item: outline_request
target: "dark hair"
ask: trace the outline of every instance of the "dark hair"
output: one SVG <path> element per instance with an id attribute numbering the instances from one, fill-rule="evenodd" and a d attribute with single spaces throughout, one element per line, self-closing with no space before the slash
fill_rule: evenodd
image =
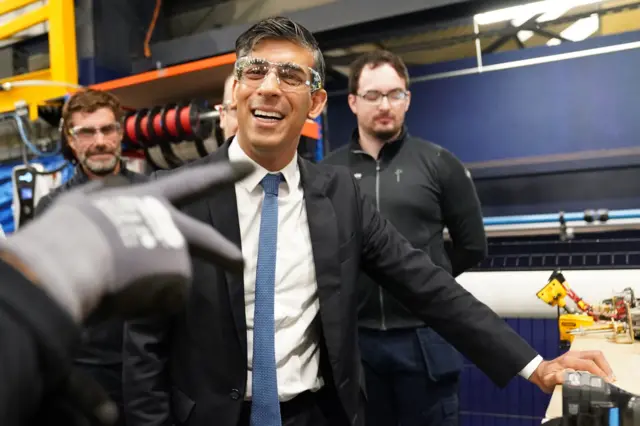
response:
<path id="1" fill-rule="evenodd" d="M 359 87 L 359 80 L 365 66 L 371 66 L 372 68 L 376 68 L 381 65 L 388 64 L 392 66 L 404 81 L 408 89 L 410 79 L 407 68 L 403 60 L 397 55 L 391 52 L 384 50 L 377 50 L 370 52 L 368 52 L 360 56 L 351 64 L 350 69 L 348 85 L 349 93 L 353 94 L 357 94 Z"/>
<path id="2" fill-rule="evenodd" d="M 99 109 L 106 108 L 110 109 L 118 122 L 122 122 L 124 114 L 120 101 L 112 94 L 104 91 L 92 89 L 84 89 L 73 94 L 64 105 L 62 111 L 62 121 L 60 130 L 62 134 L 62 155 L 69 161 L 76 162 L 77 160 L 67 141 L 72 124 L 71 119 L 72 115 L 77 112 L 93 113 Z"/>
<path id="3" fill-rule="evenodd" d="M 325 63 L 323 55 L 315 38 L 308 29 L 286 17 L 277 16 L 264 19 L 255 24 L 237 38 L 235 48 L 237 57 L 248 56 L 259 42 L 265 39 L 277 39 L 291 41 L 312 51 L 314 58 L 314 69 L 320 74 L 322 86 L 324 87 L 325 77 Z"/>

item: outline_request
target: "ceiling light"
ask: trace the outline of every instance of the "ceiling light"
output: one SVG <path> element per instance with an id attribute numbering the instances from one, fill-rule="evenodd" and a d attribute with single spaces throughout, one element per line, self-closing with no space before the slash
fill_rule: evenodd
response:
<path id="1" fill-rule="evenodd" d="M 561 32 L 560 35 L 564 38 L 575 42 L 584 40 L 599 30 L 600 24 L 599 16 L 597 14 L 593 14 L 588 17 L 579 20 Z"/>
<path id="2" fill-rule="evenodd" d="M 584 40 L 599 30 L 600 26 L 600 20 L 598 14 L 593 14 L 586 18 L 580 19 L 560 33 L 561 37 L 575 42 Z M 547 46 L 555 46 L 561 44 L 561 39 L 554 38 L 546 42 Z"/>
<path id="3" fill-rule="evenodd" d="M 553 20 L 554 15 L 560 16 L 570 9 L 575 7 L 598 3 L 604 0 L 545 0 L 536 2 L 497 10 L 475 15 L 473 20 L 479 25 L 485 25 L 512 20 L 521 25 L 532 17 L 538 14 L 549 14 L 545 19 L 545 21 Z"/>
<path id="4" fill-rule="evenodd" d="M 520 41 L 520 42 L 524 43 L 528 40 L 534 35 L 533 31 L 525 30 L 521 30 L 523 31 L 518 31 L 517 36 L 517 37 Z"/>

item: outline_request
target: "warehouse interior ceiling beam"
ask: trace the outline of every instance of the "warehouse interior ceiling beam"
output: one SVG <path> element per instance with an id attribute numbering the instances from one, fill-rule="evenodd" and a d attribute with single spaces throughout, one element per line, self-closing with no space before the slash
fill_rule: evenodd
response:
<path id="1" fill-rule="evenodd" d="M 387 49 L 405 57 L 407 64 L 421 64 L 434 62 L 433 58 L 445 57 L 441 60 L 453 60 L 473 56 L 473 43 L 478 39 L 482 44 L 489 46 L 499 40 L 514 41 L 514 33 L 519 34 L 519 42 L 513 43 L 514 47 L 519 48 L 546 44 L 550 46 L 561 43 L 563 39 L 573 41 L 583 40 L 597 33 L 600 20 L 613 15 L 623 16 L 627 14 L 634 17 L 640 7 L 640 1 L 605 1 L 567 10 L 553 9 L 532 14 L 509 15 L 493 23 L 486 18 L 480 22 L 487 24 L 479 26 L 479 31 L 474 34 L 473 15 L 469 15 L 468 20 L 460 18 L 447 22 L 442 22 L 430 30 L 426 30 L 421 34 L 385 39 L 384 44 Z M 373 43 L 361 43 L 324 51 L 328 66 L 338 67 L 347 66 L 363 52 L 377 49 Z M 485 53 L 496 50 L 510 50 L 506 43 L 499 43 L 503 46 L 485 47 Z M 537 31 L 530 36 L 524 37 L 524 32 L 533 29 Z M 640 29 L 640 25 L 633 25 L 623 31 Z M 542 36 L 535 40 L 532 35 Z M 438 57 L 437 52 L 446 52 Z M 629 17 L 633 22 L 638 21 Z M 520 27 L 517 31 L 514 26 Z"/>
<path id="2" fill-rule="evenodd" d="M 511 21 L 516 26 L 528 20 L 536 14 L 543 18 L 538 21 L 543 22 L 554 20 L 558 18 L 573 8 L 584 6 L 596 5 L 606 0 L 566 0 L 562 1 L 556 0 L 545 0 L 504 8 L 474 15 L 474 21 L 481 26 L 494 24 L 507 21 Z"/>
<path id="3" fill-rule="evenodd" d="M 286 12 L 287 16 L 303 25 L 315 34 L 323 49 L 329 49 L 345 45 L 347 41 L 376 42 L 392 34 L 405 35 L 414 31 L 421 31 L 426 26 L 432 26 L 442 21 L 466 16 L 468 20 L 475 13 L 497 5 L 516 4 L 510 0 L 478 2 L 470 0 L 405 0 L 398 2 L 391 2 L 387 0 L 336 0 L 332 2 L 298 11 Z M 236 38 L 249 27 L 252 23 L 238 24 L 203 31 L 187 36 L 151 44 L 152 60 L 139 60 L 134 65 L 134 72 L 141 72 L 159 64 L 164 67 L 227 53 L 234 51 Z"/>
<path id="4" fill-rule="evenodd" d="M 546 0 L 479 14 L 474 17 L 474 22 L 479 25 L 488 25 L 508 21 L 507 26 L 510 30 L 509 33 L 499 38 L 482 50 L 483 54 L 492 53 L 511 40 L 515 40 L 520 48 L 525 48 L 525 44 L 535 33 L 549 39 L 548 45 L 556 45 L 562 42 L 580 41 L 585 39 L 598 30 L 599 24 L 596 12 L 585 18 L 578 19 L 559 34 L 542 28 L 539 23 L 554 22 L 575 8 L 601 4 L 604 0 L 578 0 L 552 1 Z"/>
<path id="5" fill-rule="evenodd" d="M 496 40 L 488 46 L 482 49 L 482 54 L 489 54 L 496 51 L 510 41 L 514 40 L 521 49 L 526 48 L 525 44 L 535 33 L 549 39 L 555 39 L 567 42 L 572 41 L 559 34 L 553 32 L 540 27 L 537 20 L 545 14 L 536 14 L 518 26 L 513 20 L 508 25 L 507 33 Z M 588 34 L 581 39 L 585 38 L 592 34 Z"/>

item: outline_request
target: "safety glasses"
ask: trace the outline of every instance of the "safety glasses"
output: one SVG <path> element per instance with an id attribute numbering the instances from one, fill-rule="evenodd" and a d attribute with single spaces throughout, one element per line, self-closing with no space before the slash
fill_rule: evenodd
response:
<path id="1" fill-rule="evenodd" d="M 385 98 L 387 98 L 388 102 L 392 104 L 395 104 L 403 102 L 407 99 L 409 93 L 405 90 L 399 89 L 394 89 L 387 93 L 382 93 L 376 90 L 371 90 L 357 95 L 369 103 L 377 104 L 381 102 Z"/>
<path id="2" fill-rule="evenodd" d="M 85 126 L 76 126 L 72 127 L 69 131 L 70 135 L 76 139 L 81 142 L 87 142 L 94 141 L 100 133 L 103 137 L 108 138 L 118 135 L 121 129 L 120 123 L 116 122 L 97 127 Z"/>
<path id="3" fill-rule="evenodd" d="M 256 88 L 260 87 L 267 75 L 271 72 L 275 72 L 280 89 L 286 92 L 298 92 L 306 90 L 310 90 L 312 93 L 322 88 L 321 78 L 319 73 L 310 67 L 300 65 L 293 63 L 277 63 L 268 61 L 264 59 L 251 57 L 248 56 L 237 59 L 235 66 L 235 78 L 240 82 L 248 86 Z"/>

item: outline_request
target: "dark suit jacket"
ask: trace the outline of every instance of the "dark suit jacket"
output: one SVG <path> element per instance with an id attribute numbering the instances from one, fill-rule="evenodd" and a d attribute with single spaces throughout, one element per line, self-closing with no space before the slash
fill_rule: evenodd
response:
<path id="1" fill-rule="evenodd" d="M 349 424 L 362 426 L 363 378 L 357 341 L 357 277 L 361 268 L 386 286 L 392 294 L 478 366 L 499 386 L 505 386 L 537 353 L 499 317 L 465 290 L 444 270 L 435 266 L 425 253 L 414 248 L 360 196 L 358 186 L 346 168 L 311 163 L 301 159 L 299 163 L 315 263 L 320 309 L 318 323 L 321 333 L 321 372 L 326 381 L 334 387 Z M 247 354 L 244 295 L 242 274 L 233 275 L 210 263 L 194 259 L 194 277 L 191 295 L 183 312 L 174 317 L 127 324 L 125 335 L 125 352 L 124 385 L 128 426 L 157 425 L 236 426 L 241 409 L 247 374 Z M 213 226 L 232 241 L 240 245 L 235 189 L 231 186 L 183 208 L 188 214 Z M 228 142 L 215 153 L 193 164 L 210 163 L 226 159 L 228 154 Z"/>

